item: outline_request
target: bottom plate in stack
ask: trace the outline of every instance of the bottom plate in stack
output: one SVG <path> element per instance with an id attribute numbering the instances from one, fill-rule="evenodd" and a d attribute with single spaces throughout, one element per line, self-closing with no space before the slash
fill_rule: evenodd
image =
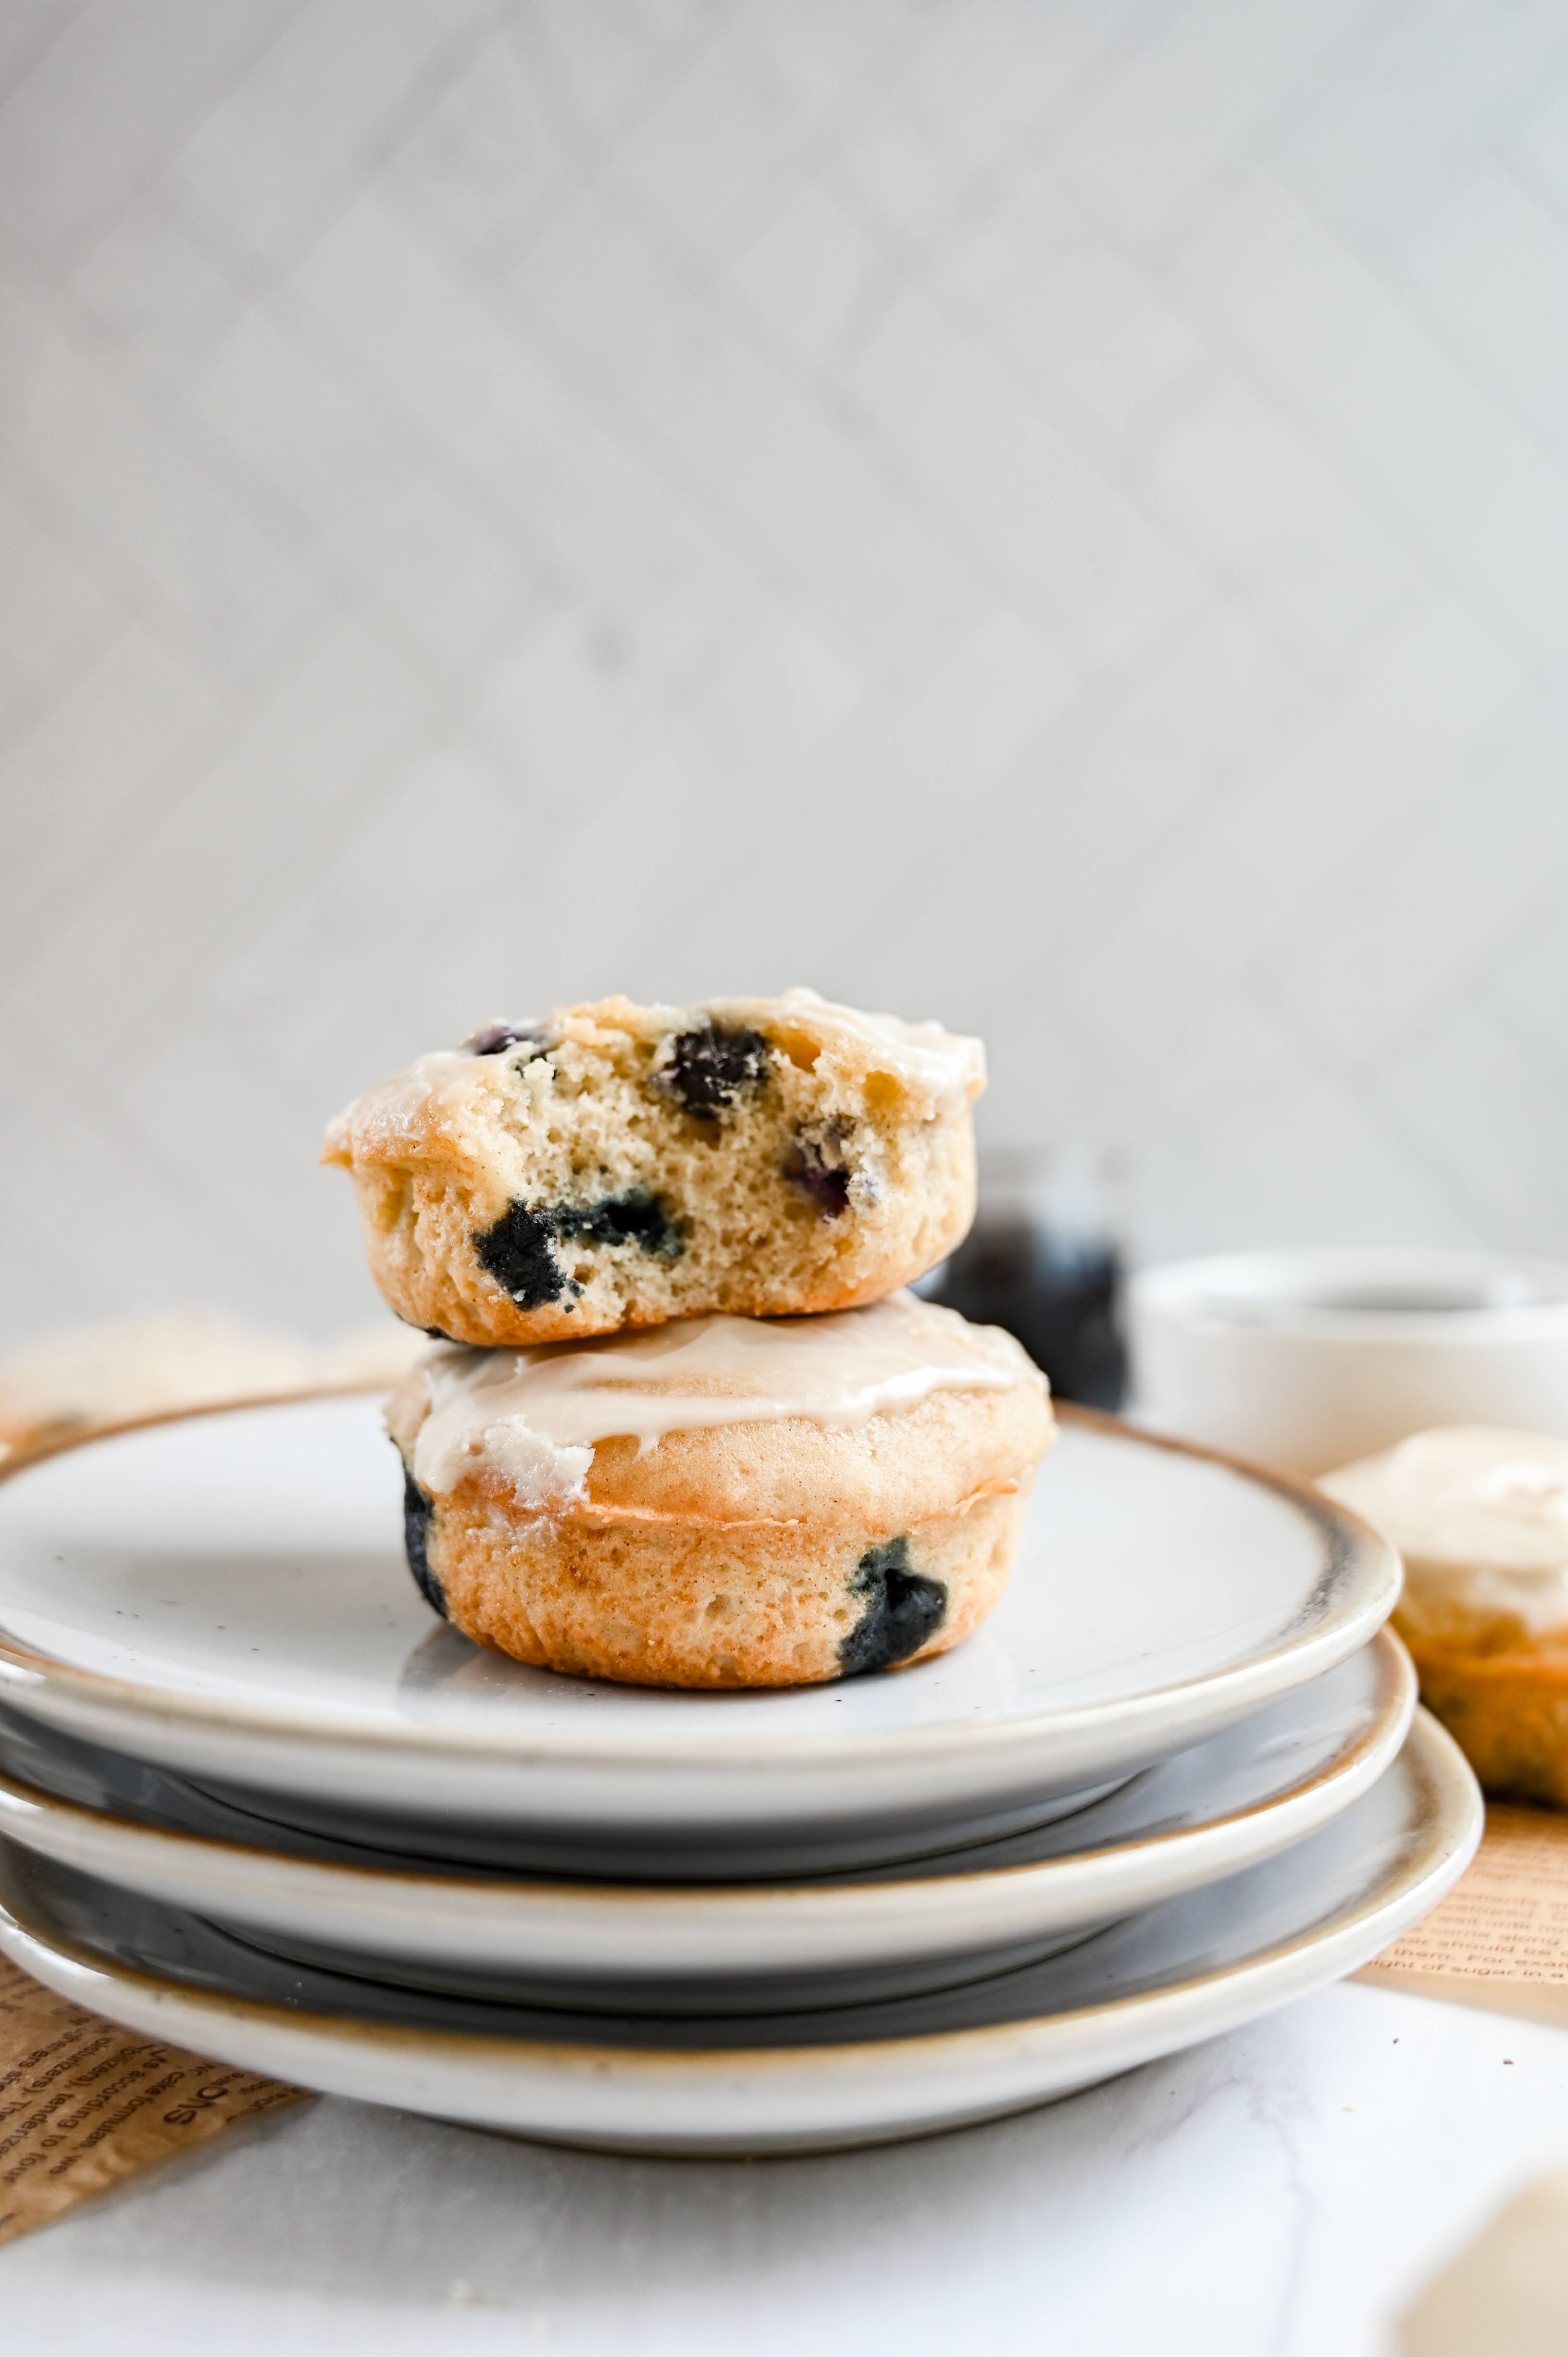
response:
<path id="1" fill-rule="evenodd" d="M 554 2011 L 430 1994 L 285 1962 L 179 1908 L 137 1896 L 8 1844 L 0 1848 L 0 1949 L 55 1990 L 127 2026 L 302 2085 L 538 2138 L 631 2151 L 730 2154 L 805 2150 L 897 2139 L 1024 2109 L 1239 2026 L 1366 1963 L 1444 1896 L 1475 1851 L 1483 1818 L 1478 1787 L 1456 1747 L 1419 1711 L 1400 1758 L 1347 1812 L 1276 1858 L 1147 1910 L 1052 1958 L 935 1994 L 822 2010 L 683 2020 L 643 2015 Z"/>

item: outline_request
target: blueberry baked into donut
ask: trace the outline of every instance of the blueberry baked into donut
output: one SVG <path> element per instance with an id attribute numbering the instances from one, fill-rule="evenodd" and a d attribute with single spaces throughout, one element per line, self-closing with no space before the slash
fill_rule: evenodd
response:
<path id="1" fill-rule="evenodd" d="M 536 1666 L 638 1684 L 714 1688 L 808 1684 L 918 1662 L 958 1643 L 996 1603 L 1011 1570 L 1030 1483 L 1054 1428 L 1044 1379 L 1010 1336 L 903 1293 L 874 1306 L 804 1319 L 746 1319 L 718 1313 L 584 1343 L 484 1351 L 442 1346 L 428 1352 L 391 1401 L 387 1423 L 405 1464 L 409 1563 L 425 1598 L 466 1634 Z"/>
<path id="2" fill-rule="evenodd" d="M 575 1339 L 717 1311 L 753 1317 L 830 1311 L 880 1298 L 940 1261 L 968 1231 L 975 1199 L 971 1105 L 985 1082 L 979 1041 L 832 1005 L 802 989 L 774 998 L 714 1000 L 680 1009 L 615 998 L 559 1009 L 537 1024 L 491 1024 L 459 1049 L 431 1054 L 357 1101 L 328 1130 L 323 1158 L 352 1172 L 372 1273 L 388 1303 L 404 1320 L 453 1341 L 490 1347 Z"/>

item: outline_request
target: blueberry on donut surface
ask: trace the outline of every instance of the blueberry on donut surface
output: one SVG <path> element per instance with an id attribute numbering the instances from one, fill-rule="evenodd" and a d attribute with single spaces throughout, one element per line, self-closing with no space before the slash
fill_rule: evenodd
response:
<path id="1" fill-rule="evenodd" d="M 428 1550 L 430 1529 L 434 1512 L 434 1501 L 405 1469 L 403 1512 L 404 1538 L 409 1568 L 423 1597 L 443 1619 L 449 1617 L 442 1586 L 429 1561 Z"/>
<path id="2" fill-rule="evenodd" d="M 934 1636 L 947 1616 L 949 1592 L 945 1584 L 909 1568 L 908 1538 L 901 1536 L 862 1555 L 850 1591 L 863 1601 L 863 1613 L 840 1647 L 841 1674 L 846 1677 L 886 1669 L 916 1653 Z"/>

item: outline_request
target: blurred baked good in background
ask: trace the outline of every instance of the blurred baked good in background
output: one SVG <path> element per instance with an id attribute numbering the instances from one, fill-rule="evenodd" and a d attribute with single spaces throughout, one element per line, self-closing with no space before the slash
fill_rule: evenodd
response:
<path id="1" fill-rule="evenodd" d="M 387 1318 L 318 1344 L 301 1335 L 247 1326 L 207 1309 L 172 1309 L 62 1331 L 0 1357 L 0 1458 L 43 1447 L 108 1426 L 163 1413 L 231 1401 L 314 1390 L 392 1388 L 424 1345 L 423 1336 Z"/>
<path id="2" fill-rule="evenodd" d="M 1568 1807 L 1568 1439 L 1479 1425 L 1432 1429 L 1322 1478 L 1319 1487 L 1378 1528 L 1404 1558 L 1405 1585 L 1394 1622 L 1417 1664 L 1423 1699 L 1455 1737 L 1487 1791 Z"/>

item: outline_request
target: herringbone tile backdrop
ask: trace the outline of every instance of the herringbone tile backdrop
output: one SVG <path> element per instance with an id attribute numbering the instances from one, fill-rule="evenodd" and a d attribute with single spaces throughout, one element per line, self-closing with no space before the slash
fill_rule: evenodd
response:
<path id="1" fill-rule="evenodd" d="M 792 982 L 983 1030 L 993 1053 L 990 1135 L 1128 1146 L 1141 1250 L 1257 1241 L 1468 1240 L 1568 1250 L 1568 0 L 10 0 L 0 15 L 0 747 L 8 848 L 0 873 L 0 1318 L 8 1335 L 156 1301 L 209 1301 L 325 1329 L 368 1307 L 343 1184 L 314 1168 L 319 1122 L 359 1085 L 484 1017 L 619 986 L 667 997 Z"/>

